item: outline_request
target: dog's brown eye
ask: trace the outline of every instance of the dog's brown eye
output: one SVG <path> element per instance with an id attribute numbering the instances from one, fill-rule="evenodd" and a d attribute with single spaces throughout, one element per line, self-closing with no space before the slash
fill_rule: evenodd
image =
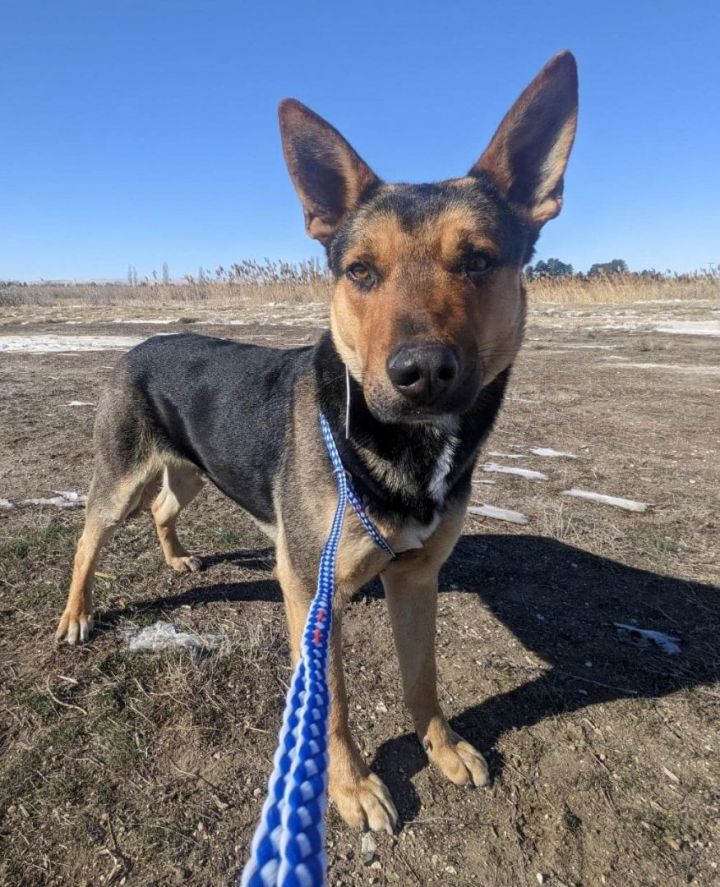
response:
<path id="1" fill-rule="evenodd" d="M 491 260 L 487 256 L 477 253 L 468 257 L 464 263 L 462 270 L 469 277 L 472 282 L 476 282 L 488 272 L 492 266 Z"/>
<path id="2" fill-rule="evenodd" d="M 374 273 L 371 267 L 365 263 L 361 262 L 353 262 L 348 268 L 346 272 L 347 276 L 353 281 L 364 288 L 369 288 L 373 283 L 375 279 Z"/>

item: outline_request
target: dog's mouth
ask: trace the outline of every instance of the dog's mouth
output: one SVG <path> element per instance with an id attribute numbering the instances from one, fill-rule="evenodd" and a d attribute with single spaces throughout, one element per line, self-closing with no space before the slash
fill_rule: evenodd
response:
<path id="1" fill-rule="evenodd" d="M 380 422 L 386 424 L 443 424 L 468 411 L 475 402 L 482 387 L 482 376 L 478 375 L 440 397 L 421 402 L 416 399 L 406 397 L 391 388 L 380 385 L 363 385 L 363 393 L 366 404 L 371 414 Z"/>

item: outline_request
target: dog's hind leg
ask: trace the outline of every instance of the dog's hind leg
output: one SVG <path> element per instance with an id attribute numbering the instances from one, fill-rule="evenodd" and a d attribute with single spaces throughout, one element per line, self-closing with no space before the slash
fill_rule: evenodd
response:
<path id="1" fill-rule="evenodd" d="M 102 547 L 108 540 L 117 526 L 130 514 L 137 509 L 146 486 L 153 478 L 149 466 L 142 466 L 131 474 L 117 479 L 108 468 L 99 467 L 94 476 L 88 497 L 84 530 L 77 545 L 71 582 L 67 603 L 56 632 L 56 640 L 66 639 L 68 643 L 74 645 L 88 640 L 93 626 L 93 603 L 92 584 L 97 561 Z"/>
<path id="2" fill-rule="evenodd" d="M 204 481 L 193 465 L 179 463 L 166 465 L 162 474 L 162 483 L 160 491 L 152 503 L 151 508 L 157 532 L 167 565 L 179 572 L 195 572 L 201 569 L 201 560 L 189 554 L 179 541 L 176 530 L 176 521 L 180 512 L 202 489 Z"/>

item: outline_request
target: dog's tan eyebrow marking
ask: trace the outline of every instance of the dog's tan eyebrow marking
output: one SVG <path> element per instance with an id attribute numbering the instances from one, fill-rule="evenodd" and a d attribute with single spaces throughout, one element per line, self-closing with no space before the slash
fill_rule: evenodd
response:
<path id="1" fill-rule="evenodd" d="M 386 270 L 394 267 L 413 246 L 413 239 L 401 226 L 398 218 L 392 210 L 371 215 L 362 221 L 351 234 L 350 243 L 341 261 L 344 267 L 355 261 L 371 261 Z"/>
<path id="2" fill-rule="evenodd" d="M 381 272 L 387 274 L 402 263 L 429 260 L 448 270 L 453 270 L 462 256 L 473 251 L 483 253 L 495 260 L 500 258 L 501 250 L 497 242 L 480 228 L 476 210 L 460 203 L 453 203 L 440 212 L 431 214 L 410 232 L 404 227 L 400 218 L 390 209 L 359 218 L 349 237 L 349 243 L 341 262 L 343 271 L 352 263 L 359 261 L 371 263 Z"/>
<path id="3" fill-rule="evenodd" d="M 449 208 L 432 221 L 431 228 L 437 240 L 437 256 L 444 265 L 450 265 L 454 263 L 462 252 L 466 252 L 470 249 L 488 254 L 491 258 L 498 258 L 500 254 L 498 246 L 491 237 L 478 229 L 478 221 L 471 209 L 461 206 Z"/>

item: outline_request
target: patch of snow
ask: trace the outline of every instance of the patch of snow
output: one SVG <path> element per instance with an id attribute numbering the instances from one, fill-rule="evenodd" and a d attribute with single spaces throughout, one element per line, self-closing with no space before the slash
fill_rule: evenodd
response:
<path id="1" fill-rule="evenodd" d="M 658 369 L 683 373 L 691 375 L 720 375 L 720 366 L 688 365 L 634 362 L 614 362 L 613 366 L 621 368 Z"/>
<path id="2" fill-rule="evenodd" d="M 150 325 L 167 325 L 174 324 L 179 322 L 177 318 L 157 318 L 147 319 L 137 318 L 127 319 L 117 318 L 111 322 L 115 324 Z"/>
<path id="3" fill-rule="evenodd" d="M 475 515 L 504 521 L 521 525 L 529 524 L 529 518 L 520 512 L 485 504 L 481 506 L 469 506 L 468 512 Z"/>
<path id="4" fill-rule="evenodd" d="M 668 655 L 678 655 L 681 651 L 679 644 L 681 639 L 655 630 L 639 628 L 636 626 L 620 623 L 613 623 L 615 628 L 620 632 L 637 638 L 642 642 L 650 641 L 656 644 Z"/>
<path id="5" fill-rule="evenodd" d="M 494 472 L 519 476 L 527 479 L 538 480 L 548 480 L 548 475 L 542 472 L 526 469 L 504 466 L 494 462 L 489 462 L 480 466 L 483 471 L 488 472 Z"/>
<path id="6" fill-rule="evenodd" d="M 594 326 L 585 326 L 580 328 L 584 331 L 588 331 L 592 332 L 601 331 L 618 331 L 616 330 L 633 331 L 642 330 L 646 332 L 652 332 L 654 330 L 649 321 L 645 322 L 639 322 L 627 321 L 625 322 L 618 322 Z M 610 317 L 608 314 L 603 317 Z"/>
<path id="7" fill-rule="evenodd" d="M 713 300 L 705 299 L 693 299 L 691 303 L 687 298 L 668 298 L 666 299 L 646 299 L 638 300 L 632 303 L 640 306 L 651 305 L 686 304 L 684 305 L 692 304 L 694 306 L 696 305 L 711 304 Z"/>
<path id="8" fill-rule="evenodd" d="M 618 347 L 617 345 L 607 344 L 575 344 L 565 343 L 562 347 L 572 350 L 612 350 Z"/>
<path id="9" fill-rule="evenodd" d="M 140 343 L 143 339 L 119 336 L 94 336 L 51 334 L 32 334 L 27 336 L 8 335 L 0 337 L 0 353 L 31 353 L 35 354 L 50 353 L 89 352 L 109 350 L 126 350 Z"/>
<path id="10" fill-rule="evenodd" d="M 541 352 L 541 355 L 547 355 L 552 354 L 561 355 L 571 353 L 566 349 L 562 349 L 542 347 L 543 348 L 536 349 Z"/>
<path id="11" fill-rule="evenodd" d="M 12 502 L 8 499 L 0 498 L 0 509 L 10 509 L 14 507 Z"/>
<path id="12" fill-rule="evenodd" d="M 519 459 L 526 458 L 525 454 L 511 454 L 492 451 L 488 451 L 487 455 L 497 458 L 502 458 Z"/>
<path id="13" fill-rule="evenodd" d="M 56 496 L 51 498 L 35 498 L 23 500 L 21 504 L 26 505 L 47 505 L 64 508 L 71 507 L 80 507 L 86 504 L 87 496 L 73 491 L 61 491 L 53 490 Z"/>
<path id="14" fill-rule="evenodd" d="M 674 321 L 674 322 L 656 327 L 657 332 L 669 334 L 705 336 L 720 337 L 720 321 Z"/>
<path id="15" fill-rule="evenodd" d="M 649 504 L 638 501 L 620 497 L 610 496 L 580 489 L 572 488 L 569 490 L 562 491 L 562 495 L 574 497 L 609 505 L 633 512 L 645 512 Z"/>
<path id="16" fill-rule="evenodd" d="M 130 634 L 128 638 L 128 649 L 133 652 L 144 651 L 157 651 L 174 648 L 187 649 L 213 649 L 219 646 L 224 639 L 224 635 L 199 635 L 194 633 L 179 631 L 170 623 L 158 621 L 152 625 Z"/>
<path id="17" fill-rule="evenodd" d="M 563 458 L 578 459 L 583 457 L 577 455 L 555 450 L 556 449 L 545 447 L 539 447 L 535 448 L 531 448 L 530 451 L 533 455 L 549 458 Z"/>
<path id="18" fill-rule="evenodd" d="M 74 401 L 67 402 L 67 406 L 76 407 L 95 406 L 94 402 Z"/>

